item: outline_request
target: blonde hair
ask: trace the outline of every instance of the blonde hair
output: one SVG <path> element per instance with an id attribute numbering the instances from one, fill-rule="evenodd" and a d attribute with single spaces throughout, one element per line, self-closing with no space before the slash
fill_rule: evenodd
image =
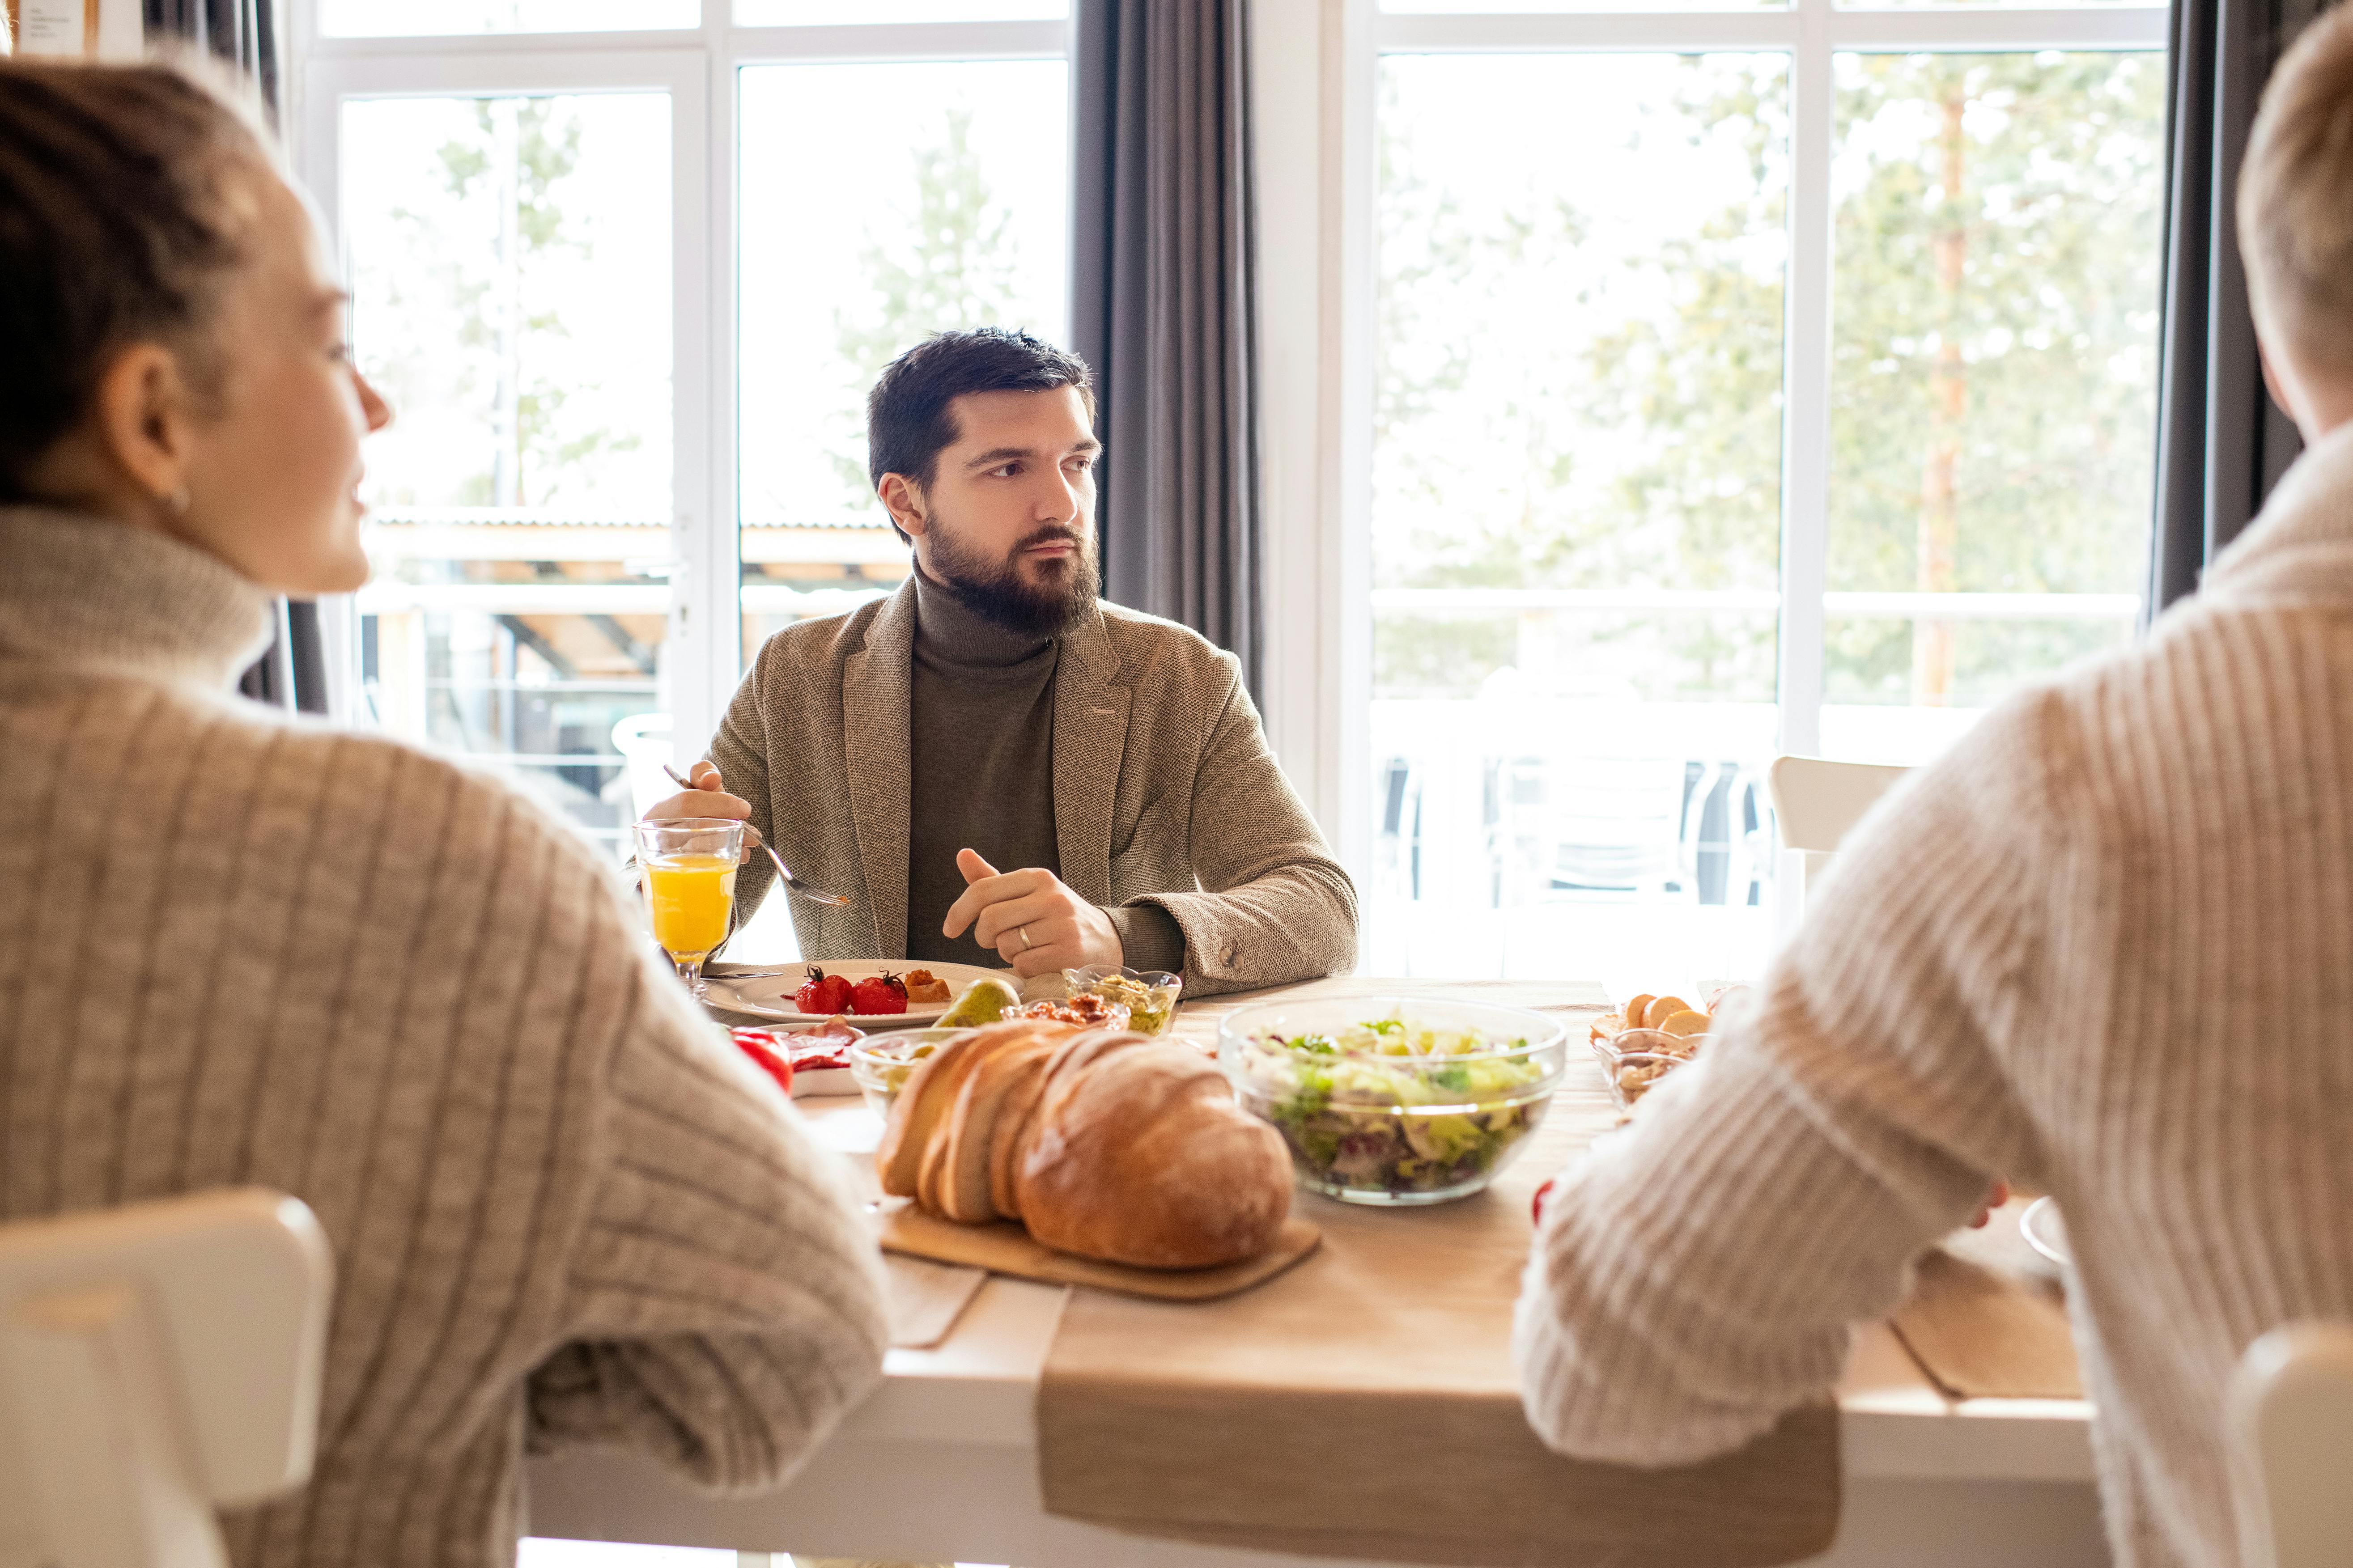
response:
<path id="1" fill-rule="evenodd" d="M 2353 373 L 2353 5 L 2341 5 L 2311 24 L 2279 64 L 2264 93 L 2242 170 L 2237 213 L 2240 242 L 2257 318 L 2300 363 Z"/>

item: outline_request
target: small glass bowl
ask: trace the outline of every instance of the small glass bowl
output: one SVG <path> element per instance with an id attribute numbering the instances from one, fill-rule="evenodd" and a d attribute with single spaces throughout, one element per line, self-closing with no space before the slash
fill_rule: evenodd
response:
<path id="1" fill-rule="evenodd" d="M 1345 1202 L 1393 1206 L 1436 1204 L 1480 1192 L 1515 1158 L 1546 1114 L 1566 1069 L 1566 1033 L 1559 1017 L 1521 1008 L 1431 998 L 1386 996 L 1349 1000 L 1263 1004 L 1237 1010 L 1221 1020 L 1219 1055 L 1242 1107 L 1282 1134 L 1302 1186 Z M 1457 1052 L 1372 1051 L 1343 1054 L 1302 1044 L 1303 1037 L 1335 1037 L 1355 1026 L 1396 1018 L 1406 1027 L 1395 1043 L 1404 1048 L 1410 1034 L 1430 1028 L 1475 1037 L 1477 1046 Z"/>
<path id="2" fill-rule="evenodd" d="M 1155 1037 L 1166 1034 L 1173 1027 L 1183 982 L 1179 975 L 1164 972 L 1149 972 L 1112 965 L 1093 965 L 1063 970 L 1068 996 L 1095 994 L 1113 1004 L 1127 1006 L 1130 1029 Z"/>
<path id="3" fill-rule="evenodd" d="M 850 1070 L 867 1105 L 885 1119 L 917 1065 L 946 1041 L 969 1032 L 964 1028 L 915 1027 L 871 1034 L 849 1051 Z"/>
<path id="4" fill-rule="evenodd" d="M 1626 1052 L 1604 1066 L 1608 1089 L 1612 1102 L 1621 1113 L 1631 1111 L 1633 1106 L 1668 1074 L 1689 1064 L 1690 1057 L 1648 1052 Z"/>
<path id="5" fill-rule="evenodd" d="M 1617 1062 L 1630 1055 L 1652 1055 L 1687 1059 L 1695 1055 L 1705 1036 L 1683 1037 L 1671 1035 L 1661 1029 L 1625 1029 L 1617 1034 L 1590 1041 L 1591 1048 L 1606 1072 L 1613 1071 Z"/>
<path id="6" fill-rule="evenodd" d="M 1073 1007 L 1073 998 L 1042 1000 L 1028 1003 L 1007 1012 L 1006 1020 L 1023 1018 L 1050 1020 L 1071 1024 L 1082 1027 L 1125 1031 L 1131 1028 L 1129 1009 L 1123 1004 L 1104 1001 L 1099 994 L 1088 994 L 1082 1007 Z M 1082 1010 L 1100 1013 L 1100 1016 L 1076 1016 Z"/>

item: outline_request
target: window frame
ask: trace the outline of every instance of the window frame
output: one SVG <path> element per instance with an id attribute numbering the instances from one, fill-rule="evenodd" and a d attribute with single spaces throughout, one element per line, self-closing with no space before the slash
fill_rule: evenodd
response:
<path id="1" fill-rule="evenodd" d="M 740 446 L 737 146 L 742 69 L 756 66 L 1072 58 L 1072 19 L 746 27 L 733 24 L 731 0 L 702 0 L 699 28 L 589 33 L 510 33 L 380 37 L 329 37 L 319 29 L 317 0 L 296 0 L 290 45 L 291 160 L 341 244 L 341 105 L 347 98 L 491 96 L 663 90 L 670 95 L 672 119 L 672 423 L 671 595 L 661 696 L 682 747 L 699 747 L 714 731 L 742 675 L 738 460 Z M 359 633 L 356 600 L 347 595 L 321 601 L 331 712 L 346 721 L 355 712 Z"/>
<path id="2" fill-rule="evenodd" d="M 1271 640 L 1266 702 L 1271 738 L 1351 871 L 1362 878 L 1371 868 L 1371 483 L 1378 203 L 1375 106 L 1380 57 L 1411 53 L 1783 53 L 1790 58 L 1790 125 L 1778 645 L 1776 692 L 1780 751 L 1807 755 L 1820 751 L 1831 426 L 1835 56 L 1847 52 L 2164 51 L 2170 38 L 2166 5 L 1842 7 L 1831 0 L 1797 0 L 1777 10 L 1451 15 L 1381 13 L 1375 0 L 1313 0 L 1318 15 L 1255 21 L 1258 92 L 1261 190 L 1315 191 L 1311 216 L 1294 200 L 1261 210 L 1262 365 L 1270 515 L 1303 524 L 1269 541 L 1269 602 L 1288 606 Z M 1785 850 L 1775 928 L 1784 933 L 1795 924 L 1798 884 Z"/>

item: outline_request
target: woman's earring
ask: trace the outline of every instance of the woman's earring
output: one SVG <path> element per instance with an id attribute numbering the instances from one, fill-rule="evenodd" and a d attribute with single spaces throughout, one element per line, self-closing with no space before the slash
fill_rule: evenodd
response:
<path id="1" fill-rule="evenodd" d="M 175 515 L 185 516 L 192 505 L 192 497 L 188 489 L 185 484 L 174 489 L 166 500 L 166 504 Z"/>

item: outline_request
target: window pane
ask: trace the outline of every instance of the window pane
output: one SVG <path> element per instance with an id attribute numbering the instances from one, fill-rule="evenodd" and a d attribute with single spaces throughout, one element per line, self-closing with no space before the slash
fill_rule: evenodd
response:
<path id="1" fill-rule="evenodd" d="M 739 26 L 850 25 L 992 21 L 1067 18 L 1070 0 L 735 0 L 735 19 Z"/>
<path id="2" fill-rule="evenodd" d="M 660 574 L 671 552 L 670 102 L 662 93 L 566 97 L 353 100 L 343 106 L 343 229 L 352 259 L 353 342 L 362 366 L 395 406 L 396 423 L 369 444 L 370 547 L 377 571 L 360 598 L 365 709 L 383 728 L 413 741 L 490 759 L 590 832 L 615 844 L 632 816 L 631 779 L 615 739 L 646 733 L 651 748 L 635 771 L 658 781 L 665 724 L 660 661 L 670 595 Z"/>
<path id="3" fill-rule="evenodd" d="M 1379 0 L 1378 9 L 1385 14 L 1448 15 L 1535 15 L 1581 12 L 1683 12 L 1787 8 L 1787 0 Z"/>
<path id="4" fill-rule="evenodd" d="M 1022 327 L 1060 343 L 1067 333 L 1067 68 L 1055 60 L 751 68 L 743 72 L 741 310 L 743 622 L 746 661 L 768 635 L 797 617 L 837 614 L 902 581 L 909 561 L 867 479 L 864 396 L 887 361 L 935 330 L 997 324 Z"/>
<path id="5" fill-rule="evenodd" d="M 2147 0 L 1833 0 L 1840 9 L 1917 8 L 1941 6 L 1959 6 L 1974 8 L 2024 7 L 2097 7 L 2110 5 L 2139 5 L 2147 4 Z"/>
<path id="6" fill-rule="evenodd" d="M 403 37 L 491 33 L 576 32 L 692 28 L 701 26 L 700 0 L 320 0 L 321 32 L 331 37 Z"/>
<path id="7" fill-rule="evenodd" d="M 1924 762 L 2000 697 L 2073 659 L 2126 644 L 2138 614 L 2152 500 L 2165 59 L 2158 54 L 2043 54 L 1839 57 L 1836 260 L 1824 734 L 1831 753 L 1864 761 Z"/>
<path id="8" fill-rule="evenodd" d="M 1376 866 L 1366 966 L 1373 973 L 1599 974 L 1645 989 L 1752 971 L 1769 939 L 1771 868 L 1758 779 L 1774 741 L 1787 113 L 1786 56 L 1389 56 L 1381 71 L 1379 310 L 1373 530 Z"/>

